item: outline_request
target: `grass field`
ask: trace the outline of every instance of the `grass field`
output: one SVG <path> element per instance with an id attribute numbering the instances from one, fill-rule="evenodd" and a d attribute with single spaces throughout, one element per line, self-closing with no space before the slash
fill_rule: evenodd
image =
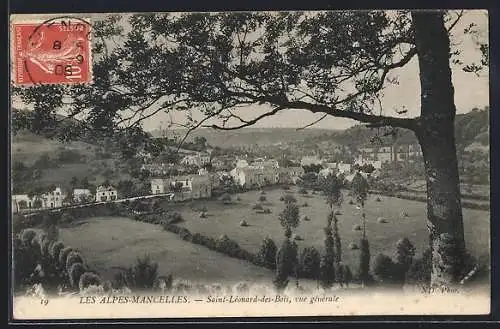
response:
<path id="1" fill-rule="evenodd" d="M 257 252 L 262 241 L 266 236 L 270 236 L 279 245 L 283 239 L 283 232 L 278 219 L 278 214 L 283 208 L 283 202 L 278 201 L 284 191 L 280 190 L 266 191 L 266 197 L 272 214 L 258 214 L 250 208 L 258 199 L 260 193 L 255 191 L 238 194 L 242 201 L 236 201 L 231 205 L 225 205 L 217 201 L 197 202 L 193 205 L 176 206 L 186 220 L 178 225 L 188 228 L 192 233 L 198 232 L 215 237 L 225 234 L 234 239 L 244 248 L 252 252 Z M 392 256 L 399 238 L 408 237 L 416 247 L 418 256 L 428 245 L 428 232 L 426 226 L 426 203 L 381 196 L 381 202 L 375 202 L 376 196 L 370 195 L 366 205 L 367 233 L 369 240 L 372 260 L 380 251 Z M 306 202 L 310 205 L 300 208 L 301 216 L 307 215 L 311 221 L 302 221 L 296 231 L 304 240 L 298 242 L 300 248 L 313 246 L 322 251 L 324 238 L 323 228 L 326 224 L 328 209 L 321 195 L 304 196 L 294 193 L 300 206 Z M 464 209 L 464 218 L 466 241 L 469 251 L 476 256 L 489 256 L 490 221 L 490 212 L 476 210 Z M 338 224 L 343 246 L 343 261 L 354 269 L 358 267 L 358 250 L 351 250 L 347 247 L 352 242 L 359 245 L 360 231 L 353 231 L 354 224 L 360 224 L 360 211 L 353 205 L 349 205 L 346 196 Z M 202 219 L 196 209 L 204 205 L 207 207 L 209 217 Z M 377 223 L 379 217 L 387 218 L 387 223 Z M 239 226 L 241 220 L 248 222 L 248 227 Z M 400 217 L 402 210 L 409 215 L 405 218 Z"/>
<path id="2" fill-rule="evenodd" d="M 166 275 L 170 273 L 177 279 L 195 280 L 199 283 L 223 281 L 225 283 L 247 280 L 257 281 L 262 280 L 270 282 L 273 272 L 236 259 L 231 258 L 203 247 L 182 240 L 176 235 L 163 230 L 158 226 L 119 217 L 98 217 L 76 222 L 68 228 L 61 228 L 61 239 L 66 245 L 81 250 L 86 259 L 86 263 L 99 272 L 103 278 L 111 280 L 114 274 L 121 268 L 133 265 L 137 258 L 147 253 L 159 264 L 160 275 Z"/>

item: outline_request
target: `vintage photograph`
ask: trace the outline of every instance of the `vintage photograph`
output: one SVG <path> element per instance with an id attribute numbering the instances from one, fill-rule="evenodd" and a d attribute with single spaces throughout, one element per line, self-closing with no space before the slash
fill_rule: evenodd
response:
<path id="1" fill-rule="evenodd" d="M 239 316 L 290 316 L 490 314 L 490 126 L 488 10 L 335 10 L 329 11 L 180 12 L 30 15 L 10 15 L 11 176 L 12 286 L 14 319 L 159 318 Z"/>

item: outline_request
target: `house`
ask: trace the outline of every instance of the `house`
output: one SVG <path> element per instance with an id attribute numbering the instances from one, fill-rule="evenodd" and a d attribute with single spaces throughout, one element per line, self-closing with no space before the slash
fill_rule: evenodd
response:
<path id="1" fill-rule="evenodd" d="M 61 187 L 57 187 L 52 191 L 50 191 L 45 193 L 41 195 L 42 204 L 42 208 L 55 208 L 62 207 L 65 200 L 66 196 L 62 191 Z"/>
<path id="2" fill-rule="evenodd" d="M 303 156 L 300 163 L 302 167 L 307 166 L 316 165 L 320 165 L 322 164 L 322 160 L 317 156 Z"/>
<path id="3" fill-rule="evenodd" d="M 300 177 L 304 175 L 304 171 L 303 167 L 280 167 L 278 173 L 279 171 L 279 177 L 278 179 L 279 183 L 284 184 L 297 184 L 297 183 L 300 178 Z"/>
<path id="4" fill-rule="evenodd" d="M 106 186 L 102 185 L 97 187 L 96 191 L 95 200 L 99 202 L 103 202 L 116 200 L 118 198 L 118 194 L 116 189 L 112 186 Z"/>
<path id="5" fill-rule="evenodd" d="M 181 160 L 181 164 L 201 167 L 205 165 L 210 163 L 211 159 L 210 154 L 206 152 L 197 152 L 199 153 L 185 155 Z"/>
<path id="6" fill-rule="evenodd" d="M 237 167 L 233 169 L 230 173 L 236 183 L 241 186 L 249 188 L 254 187 L 260 187 L 274 184 L 278 183 L 279 179 L 279 174 L 277 168 L 270 168 L 259 166 L 249 166 L 245 167 Z"/>
<path id="7" fill-rule="evenodd" d="M 90 201 L 94 199 L 92 193 L 89 189 L 74 189 L 73 192 L 73 202 L 78 203 L 85 203 Z"/>
<path id="8" fill-rule="evenodd" d="M 175 166 L 174 164 L 166 163 L 152 163 L 150 164 L 143 164 L 141 167 L 141 171 L 146 171 L 150 172 L 153 176 L 166 176 Z"/>
<path id="9" fill-rule="evenodd" d="M 167 178 L 156 178 L 151 180 L 151 188 L 152 194 L 163 194 L 173 192 L 178 196 L 177 199 L 183 199 L 192 198 L 196 199 L 203 198 L 207 198 L 211 197 L 212 187 L 211 177 L 208 175 L 188 175 L 184 176 L 178 176 Z"/>
<path id="10" fill-rule="evenodd" d="M 413 161 L 414 157 L 423 156 L 419 144 L 406 144 L 400 145 L 394 144 L 392 145 L 388 145 L 373 147 L 364 147 L 359 149 L 360 153 L 355 161 L 356 164 L 361 166 L 367 164 L 372 164 L 376 169 L 380 169 L 383 163 L 407 161 Z"/>
<path id="11" fill-rule="evenodd" d="M 258 158 L 251 163 L 251 167 L 252 166 L 267 168 L 273 168 L 278 169 L 279 167 L 278 161 L 274 159 L 270 159 Z"/>
<path id="12" fill-rule="evenodd" d="M 14 213 L 27 209 L 38 209 L 42 208 L 42 201 L 39 196 L 34 196 L 30 197 L 26 194 L 21 194 L 17 195 L 12 195 L 12 209 Z"/>

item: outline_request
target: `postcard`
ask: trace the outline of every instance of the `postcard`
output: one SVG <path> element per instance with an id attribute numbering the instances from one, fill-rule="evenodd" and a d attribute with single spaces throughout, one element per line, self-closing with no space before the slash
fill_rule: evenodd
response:
<path id="1" fill-rule="evenodd" d="M 374 315 L 481 315 L 490 313 L 490 235 L 489 54 L 488 10 L 320 10 L 310 11 L 178 12 L 29 14 L 10 16 L 11 145 L 12 311 L 15 320 L 333 316 Z"/>

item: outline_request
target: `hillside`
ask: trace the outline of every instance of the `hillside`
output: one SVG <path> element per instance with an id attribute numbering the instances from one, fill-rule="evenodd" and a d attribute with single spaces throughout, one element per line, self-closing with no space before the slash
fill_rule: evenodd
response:
<path id="1" fill-rule="evenodd" d="M 475 109 L 470 112 L 463 114 L 457 114 L 455 121 L 455 136 L 457 145 L 460 150 L 472 144 L 478 144 L 483 146 L 483 150 L 489 148 L 489 109 Z M 396 135 L 382 136 L 387 129 L 381 128 L 380 130 L 368 128 L 362 125 L 357 125 L 343 131 L 330 133 L 327 138 L 344 145 L 349 146 L 369 145 L 376 141 L 389 144 L 395 141 L 402 144 L 413 143 L 418 143 L 416 136 L 412 131 L 404 129 L 398 129 Z M 326 139 L 314 138 L 315 142 L 320 142 Z M 373 137 L 380 135 L 380 140 Z"/>
<path id="2" fill-rule="evenodd" d="M 295 128 L 246 128 L 239 130 L 227 131 L 204 128 L 191 132 L 187 140 L 189 141 L 200 136 L 205 137 L 210 145 L 224 148 L 229 147 L 247 147 L 256 145 L 265 146 L 294 143 L 303 141 L 312 137 L 326 137 L 335 130 L 321 129 L 306 129 L 297 131 Z M 169 138 L 177 137 L 182 138 L 187 131 L 179 129 L 162 132 L 156 130 L 150 133 L 155 137 L 165 136 Z"/>

